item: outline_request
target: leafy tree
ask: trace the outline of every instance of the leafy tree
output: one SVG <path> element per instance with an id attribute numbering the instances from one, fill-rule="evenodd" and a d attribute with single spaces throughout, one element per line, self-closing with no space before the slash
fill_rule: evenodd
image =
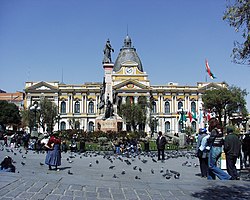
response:
<path id="1" fill-rule="evenodd" d="M 23 127 L 27 127 L 28 126 L 30 131 L 31 133 L 31 131 L 35 125 L 35 116 L 34 112 L 33 112 L 28 109 L 26 110 L 21 111 L 21 118 L 22 116 L 21 122 Z"/>
<path id="2" fill-rule="evenodd" d="M 242 90 L 239 88 L 235 86 L 230 86 L 232 87 L 210 90 L 205 91 L 202 98 L 204 103 L 204 108 L 213 112 L 218 116 L 218 120 L 220 121 L 221 125 L 226 126 L 226 119 L 230 118 L 231 117 L 236 113 L 240 114 L 243 118 L 247 116 L 246 102 L 245 98 L 247 94 L 246 90 Z M 224 124 L 222 124 L 222 119 L 224 119 Z"/>
<path id="3" fill-rule="evenodd" d="M 40 125 L 43 129 L 44 132 L 45 130 L 46 126 L 49 132 L 53 132 L 53 128 L 57 120 L 58 109 L 55 103 L 45 98 L 42 98 L 40 102 L 40 111 L 38 113 L 38 120 Z"/>
<path id="4" fill-rule="evenodd" d="M 224 13 L 223 20 L 226 20 L 229 24 L 230 26 L 234 27 L 236 32 L 243 28 L 242 33 L 243 31 L 242 36 L 244 40 L 244 42 L 242 43 L 235 41 L 232 55 L 233 59 L 234 62 L 240 64 L 245 64 L 250 65 L 250 36 L 249 32 L 250 28 L 250 1 L 248 0 L 234 0 L 233 2 L 235 3 L 231 4 L 230 5 L 230 1 L 228 1 L 229 3 L 226 12 Z"/>
<path id="5" fill-rule="evenodd" d="M 137 131 L 137 127 L 139 127 L 139 131 L 144 131 L 145 126 L 146 122 L 147 105 L 146 98 L 139 98 L 137 104 L 133 103 L 131 103 L 128 101 L 120 106 L 119 114 L 121 115 L 126 122 L 128 131 L 132 130 L 131 129 L 132 127 L 133 131 Z"/>
<path id="6" fill-rule="evenodd" d="M 1 100 L 0 101 L 0 125 L 1 123 L 4 127 L 4 130 L 6 126 L 13 126 L 15 128 L 20 125 L 21 121 L 21 118 L 18 107 L 13 103 L 8 103 L 7 101 Z"/>

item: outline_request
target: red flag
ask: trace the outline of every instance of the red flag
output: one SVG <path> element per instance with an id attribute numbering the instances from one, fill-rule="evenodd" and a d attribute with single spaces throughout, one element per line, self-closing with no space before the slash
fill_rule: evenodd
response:
<path id="1" fill-rule="evenodd" d="M 191 123 L 192 119 L 192 114 L 189 110 L 188 115 L 188 116 L 190 120 Z"/>
<path id="2" fill-rule="evenodd" d="M 211 71 L 211 70 L 208 63 L 207 59 L 205 60 L 206 70 L 211 79 L 215 79 L 216 78 Z"/>

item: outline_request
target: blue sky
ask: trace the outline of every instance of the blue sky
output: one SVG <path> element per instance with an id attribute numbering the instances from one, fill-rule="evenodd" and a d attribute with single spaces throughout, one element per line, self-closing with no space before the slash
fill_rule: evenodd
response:
<path id="1" fill-rule="evenodd" d="M 249 76 L 250 68 L 232 63 L 230 58 L 234 40 L 241 41 L 241 34 L 236 32 L 222 19 L 226 6 L 227 0 L 125 0 L 0 0 L 0 67 L 1 71 L 0 88 L 8 92 L 22 91 L 26 81 L 61 81 L 63 72 L 63 81 L 67 84 L 80 84 L 86 82 L 101 82 L 104 74 L 102 66 L 103 50 L 106 40 L 109 38 L 115 51 L 112 55 L 113 61 L 117 57 L 128 29 L 128 33 L 137 52 L 142 62 L 144 71 L 148 73 L 152 85 L 165 84 L 169 82 L 176 82 L 180 85 L 195 85 L 206 80 L 205 59 L 208 59 L 210 67 L 217 79 L 211 81 L 208 76 L 207 81 L 216 82 L 226 81 L 229 85 L 235 85 L 250 92 L 250 85 Z M 248 94 L 247 100 L 250 111 L 250 98 Z"/>

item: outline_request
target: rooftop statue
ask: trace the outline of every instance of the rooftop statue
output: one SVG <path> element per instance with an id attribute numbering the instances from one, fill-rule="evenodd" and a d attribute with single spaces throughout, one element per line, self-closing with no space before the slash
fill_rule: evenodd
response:
<path id="1" fill-rule="evenodd" d="M 110 40 L 108 39 L 105 46 L 103 51 L 104 53 L 103 63 L 111 63 L 112 62 L 111 57 L 111 51 L 114 52 L 114 50 L 111 45 L 110 42 Z"/>

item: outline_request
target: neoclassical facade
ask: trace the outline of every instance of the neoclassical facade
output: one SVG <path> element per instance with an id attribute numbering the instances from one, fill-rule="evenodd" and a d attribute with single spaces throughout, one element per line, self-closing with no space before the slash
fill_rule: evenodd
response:
<path id="1" fill-rule="evenodd" d="M 119 99 L 119 103 L 125 103 L 128 99 L 132 102 L 137 103 L 139 98 L 143 97 L 147 99 L 148 103 L 152 103 L 151 110 L 148 109 L 147 122 L 145 128 L 145 132 L 149 133 L 161 131 L 166 134 L 174 134 L 179 132 L 185 127 L 190 127 L 196 131 L 206 123 L 206 117 L 202 107 L 202 95 L 204 91 L 212 88 L 227 87 L 226 83 L 214 83 L 200 82 L 193 86 L 183 86 L 176 83 L 169 82 L 168 84 L 160 85 L 155 85 L 151 84 L 147 74 L 143 69 L 142 63 L 135 49 L 132 45 L 131 37 L 126 36 L 124 40 L 124 45 L 120 50 L 120 52 L 113 65 L 111 71 L 105 71 L 105 82 L 111 85 L 110 97 L 112 101 L 114 96 Z M 60 119 L 53 130 L 62 130 L 74 128 L 82 129 L 89 132 L 97 130 L 96 120 L 104 111 L 98 107 L 101 97 L 101 91 L 103 87 L 103 82 L 89 83 L 75 85 L 59 83 L 59 81 L 51 82 L 42 81 L 38 82 L 26 82 L 25 89 L 25 108 L 29 108 L 35 101 L 39 102 L 41 98 L 46 98 L 54 102 L 58 107 Z M 149 123 L 152 120 L 156 123 L 152 131 Z M 126 131 L 126 124 L 123 123 L 122 129 Z M 180 116 L 185 117 L 185 120 L 180 120 Z M 108 95 L 106 92 L 105 100 Z"/>

